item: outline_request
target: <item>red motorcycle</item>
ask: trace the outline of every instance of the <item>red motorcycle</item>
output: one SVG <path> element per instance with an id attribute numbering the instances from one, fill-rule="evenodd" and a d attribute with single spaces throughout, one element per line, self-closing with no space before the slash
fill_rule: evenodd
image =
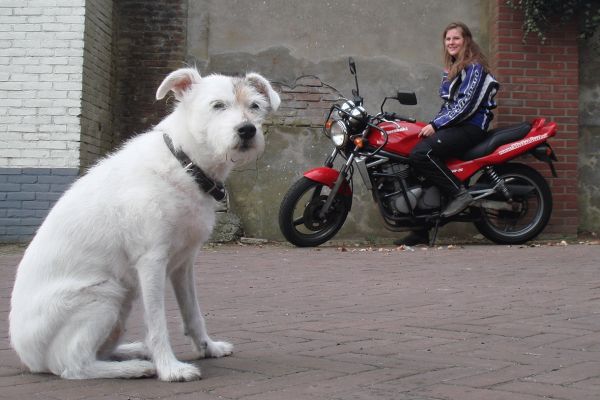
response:
<path id="1" fill-rule="evenodd" d="M 291 186 L 282 201 L 279 213 L 279 225 L 282 233 L 289 242 L 300 247 L 317 246 L 334 237 L 344 223 L 352 205 L 354 171 L 358 172 L 378 207 L 386 227 L 392 231 L 432 229 L 431 246 L 435 243 L 438 227 L 454 221 L 472 222 L 483 236 L 498 244 L 519 244 L 535 238 L 548 223 L 552 209 L 552 196 L 548 183 L 540 173 L 530 166 L 510 161 L 526 152 L 549 164 L 554 177 L 557 173 L 552 162 L 556 157 L 547 140 L 556 134 L 556 124 L 539 118 L 516 125 L 489 131 L 485 140 L 469 150 L 458 159 L 447 159 L 447 164 L 476 200 L 464 211 L 446 219 L 440 215 L 449 199 L 410 166 L 408 156 L 412 149 L 421 139 L 417 135 L 425 123 L 384 111 L 385 101 L 393 99 L 404 105 L 417 105 L 414 92 L 399 92 L 394 96 L 385 98 L 377 115 L 368 115 L 359 93 L 355 62 L 350 58 L 349 65 L 357 87 L 353 91 L 353 100 L 341 99 L 341 103 L 332 105 L 324 127 L 324 133 L 333 141 L 335 148 L 325 162 L 325 166 L 309 170 Z M 338 169 L 334 169 L 334 163 L 338 156 L 345 160 Z"/>

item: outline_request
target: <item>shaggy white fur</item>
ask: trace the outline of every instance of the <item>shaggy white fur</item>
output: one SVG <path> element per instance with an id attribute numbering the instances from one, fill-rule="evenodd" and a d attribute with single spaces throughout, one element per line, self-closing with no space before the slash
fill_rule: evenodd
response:
<path id="1" fill-rule="evenodd" d="M 33 372 L 49 372 L 70 379 L 109 378 L 130 378 L 156 375 L 163 381 L 186 381 L 200 378 L 200 371 L 195 365 L 178 361 L 172 351 L 167 328 L 164 297 L 167 278 L 172 282 L 187 334 L 197 349 L 203 349 L 206 357 L 219 357 L 232 354 L 231 343 L 214 341 L 208 336 L 195 291 L 193 264 L 201 244 L 208 239 L 214 225 L 216 200 L 202 190 L 165 144 L 164 134 L 212 179 L 223 182 L 234 167 L 256 159 L 265 148 L 261 125 L 266 113 L 278 109 L 280 98 L 266 79 L 254 72 L 238 78 L 214 75 L 202 78 L 196 69 L 186 68 L 171 73 L 160 85 L 156 97 L 160 100 L 171 90 L 178 101 L 173 111 L 153 129 L 130 140 L 119 150 L 102 160 L 72 185 L 52 209 L 26 251 L 17 271 L 11 302 L 10 323 L 11 343 L 25 365 Z M 142 298 L 148 335 L 144 342 L 121 344 L 119 340 L 133 301 L 139 293 Z"/>

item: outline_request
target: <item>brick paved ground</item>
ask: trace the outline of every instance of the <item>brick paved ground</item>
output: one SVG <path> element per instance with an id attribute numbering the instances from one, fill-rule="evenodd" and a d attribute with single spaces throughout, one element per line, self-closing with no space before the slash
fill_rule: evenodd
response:
<path id="1" fill-rule="evenodd" d="M 140 380 L 64 381 L 48 375 L 31 375 L 22 369 L 7 340 L 7 321 L 14 268 L 21 256 L 21 250 L 0 247 L 0 399 L 131 399 L 164 398 L 179 399 L 310 400 L 325 399 L 354 400 L 373 399 L 540 400 L 546 398 L 573 400 L 600 399 L 600 245 L 572 245 L 531 247 L 475 246 L 408 251 L 342 251 L 338 248 L 300 249 L 281 246 L 228 246 L 206 249 L 198 260 L 200 296 L 213 337 L 233 341 L 236 351 L 231 357 L 198 361 L 205 379 L 188 383 L 165 383 L 150 379 Z M 173 346 L 181 359 L 190 359 L 189 348 L 181 334 L 177 309 L 171 293 L 167 294 Z M 129 325 L 128 335 L 135 338 L 143 333 L 141 316 L 135 313 Z"/>

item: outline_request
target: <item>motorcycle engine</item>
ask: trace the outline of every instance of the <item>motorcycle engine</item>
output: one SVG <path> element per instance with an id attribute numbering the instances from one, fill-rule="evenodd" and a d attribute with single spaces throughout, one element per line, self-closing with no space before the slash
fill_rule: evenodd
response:
<path id="1" fill-rule="evenodd" d="M 409 166 L 405 164 L 388 164 L 382 168 L 382 172 L 389 176 L 380 188 L 386 193 L 387 200 L 390 207 L 395 213 L 402 214 L 409 214 L 411 210 L 417 209 L 426 210 L 432 209 L 440 207 L 440 193 L 438 188 L 434 186 L 422 186 L 420 181 L 411 182 L 409 175 Z M 400 179 L 405 179 L 405 182 L 408 187 L 407 198 L 408 196 L 408 203 L 404 195 Z"/>

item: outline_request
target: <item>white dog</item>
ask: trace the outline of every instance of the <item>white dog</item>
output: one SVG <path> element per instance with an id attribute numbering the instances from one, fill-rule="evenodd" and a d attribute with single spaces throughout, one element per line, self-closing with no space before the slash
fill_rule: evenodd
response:
<path id="1" fill-rule="evenodd" d="M 211 340 L 206 331 L 205 324 L 195 293 L 193 264 L 201 244 L 208 239 L 215 221 L 214 207 L 224 194 L 221 184 L 234 167 L 256 159 L 265 148 L 261 124 L 267 112 L 276 110 L 281 100 L 266 79 L 254 72 L 238 78 L 215 75 L 201 78 L 196 69 L 186 68 L 170 73 L 158 88 L 156 97 L 161 100 L 171 89 L 178 101 L 173 112 L 153 129 L 130 140 L 118 151 L 101 161 L 69 189 L 51 211 L 28 248 L 18 268 L 11 301 L 10 324 L 11 343 L 25 365 L 33 372 L 49 372 L 70 379 L 109 378 L 130 378 L 157 375 L 163 381 L 185 381 L 198 379 L 201 373 L 195 365 L 177 361 L 170 345 L 165 312 L 165 285 L 168 277 L 172 283 L 181 312 L 185 331 L 197 349 L 203 349 L 206 357 L 221 357 L 232 353 L 232 344 Z M 148 336 L 144 342 L 120 344 L 119 340 L 133 300 L 141 290 Z"/>

